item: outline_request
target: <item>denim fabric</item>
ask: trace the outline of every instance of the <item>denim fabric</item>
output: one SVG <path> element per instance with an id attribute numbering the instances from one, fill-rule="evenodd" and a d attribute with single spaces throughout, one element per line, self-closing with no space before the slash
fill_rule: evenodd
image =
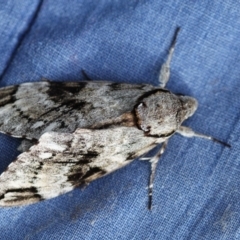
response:
<path id="1" fill-rule="evenodd" d="M 180 32 L 172 64 L 172 73 L 167 88 L 174 92 L 192 96 L 198 99 L 199 107 L 196 113 L 184 124 L 199 132 L 211 135 L 230 144 L 230 149 L 214 142 L 202 139 L 190 139 L 175 135 L 171 140 L 158 166 L 155 180 L 152 211 L 147 211 L 147 188 L 150 169 L 148 162 L 135 161 L 126 167 L 94 182 L 84 189 L 78 189 L 54 199 L 23 207 L 9 208 L 0 208 L 0 239 L 162 239 L 240 239 L 240 155 L 240 139 L 240 5 L 238 1 L 230 0 L 209 1 L 171 0 L 166 1 L 152 0 L 76 0 L 69 1 L 59 0 L 52 1 L 27 0 L 0 0 L 0 7 L 0 81 L 0 87 L 32 81 L 39 81 L 43 78 L 55 81 L 80 81 L 84 79 L 81 70 L 85 70 L 91 79 L 120 82 L 157 84 L 158 71 L 165 58 L 176 27 L 181 26 Z M 2 171 L 18 156 L 17 148 L 19 140 L 0 134 L 0 170 Z"/>

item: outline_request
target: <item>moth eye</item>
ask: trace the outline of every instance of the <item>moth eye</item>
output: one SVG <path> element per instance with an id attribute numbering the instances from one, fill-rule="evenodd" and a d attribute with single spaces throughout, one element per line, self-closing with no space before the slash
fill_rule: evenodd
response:
<path id="1" fill-rule="evenodd" d="M 151 129 L 151 126 L 148 126 L 142 125 L 140 126 L 142 130 L 146 133 L 149 133 Z"/>
<path id="2" fill-rule="evenodd" d="M 143 108 L 141 107 L 145 108 L 147 107 L 147 106 L 145 102 L 141 102 L 138 106 L 137 108 Z"/>

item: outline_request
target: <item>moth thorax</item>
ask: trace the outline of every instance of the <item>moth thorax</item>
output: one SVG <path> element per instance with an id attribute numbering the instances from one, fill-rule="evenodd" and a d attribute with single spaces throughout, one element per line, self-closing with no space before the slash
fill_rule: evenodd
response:
<path id="1" fill-rule="evenodd" d="M 159 91 L 149 95 L 142 99 L 140 101 L 135 107 L 135 113 L 137 121 L 138 128 L 145 132 L 148 136 L 155 136 L 164 137 L 171 136 L 181 125 L 184 120 L 192 115 L 195 111 L 197 107 L 197 102 L 194 98 L 182 96 L 178 96 L 169 92 L 163 91 Z"/>

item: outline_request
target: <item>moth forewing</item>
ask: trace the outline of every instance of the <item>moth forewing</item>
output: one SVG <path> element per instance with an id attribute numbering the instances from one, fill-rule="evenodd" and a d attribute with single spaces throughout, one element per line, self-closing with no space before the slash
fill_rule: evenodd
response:
<path id="1" fill-rule="evenodd" d="M 159 143 L 160 139 L 153 137 L 145 137 L 143 132 L 134 127 L 130 127 L 118 126 L 120 127 L 105 129 L 78 129 L 73 133 L 63 133 L 49 132 L 42 135 L 39 140 L 38 144 L 31 147 L 30 151 L 20 154 L 16 162 L 10 165 L 8 169 L 0 178 L 0 206 L 14 206 L 36 202 L 40 200 L 52 198 L 69 191 L 76 187 L 86 184 L 98 178 L 114 171 L 130 163 L 134 158 L 138 157 L 142 154 L 142 150 L 148 151 Z"/>

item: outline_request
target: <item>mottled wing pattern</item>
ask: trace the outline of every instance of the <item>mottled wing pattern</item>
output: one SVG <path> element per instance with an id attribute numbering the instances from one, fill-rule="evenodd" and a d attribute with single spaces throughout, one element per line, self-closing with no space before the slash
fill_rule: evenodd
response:
<path id="1" fill-rule="evenodd" d="M 7 133 L 16 137 L 24 137 L 30 139 L 38 139 L 43 133 L 51 131 L 62 132 L 73 132 L 78 128 L 87 128 L 96 123 L 110 119 L 114 119 L 122 114 L 132 110 L 137 100 L 145 93 L 156 88 L 149 85 L 144 85 L 124 84 L 108 82 L 93 82 L 69 82 L 65 83 L 53 82 L 44 82 L 26 83 L 19 85 L 11 86 L 0 89 L 0 132 Z"/>
<path id="2" fill-rule="evenodd" d="M 8 169 L 0 176 L 0 206 L 13 206 L 29 204 L 42 200 L 52 198 L 69 191 L 78 186 L 83 185 L 124 166 L 130 162 L 135 158 L 150 150 L 158 143 L 164 141 L 164 138 L 145 137 L 143 132 L 134 127 L 117 127 L 113 128 L 100 130 L 78 129 L 73 133 L 63 133 L 49 132 L 42 135 L 38 144 L 30 148 L 30 151 L 20 154 L 16 161 L 9 165 Z"/>

